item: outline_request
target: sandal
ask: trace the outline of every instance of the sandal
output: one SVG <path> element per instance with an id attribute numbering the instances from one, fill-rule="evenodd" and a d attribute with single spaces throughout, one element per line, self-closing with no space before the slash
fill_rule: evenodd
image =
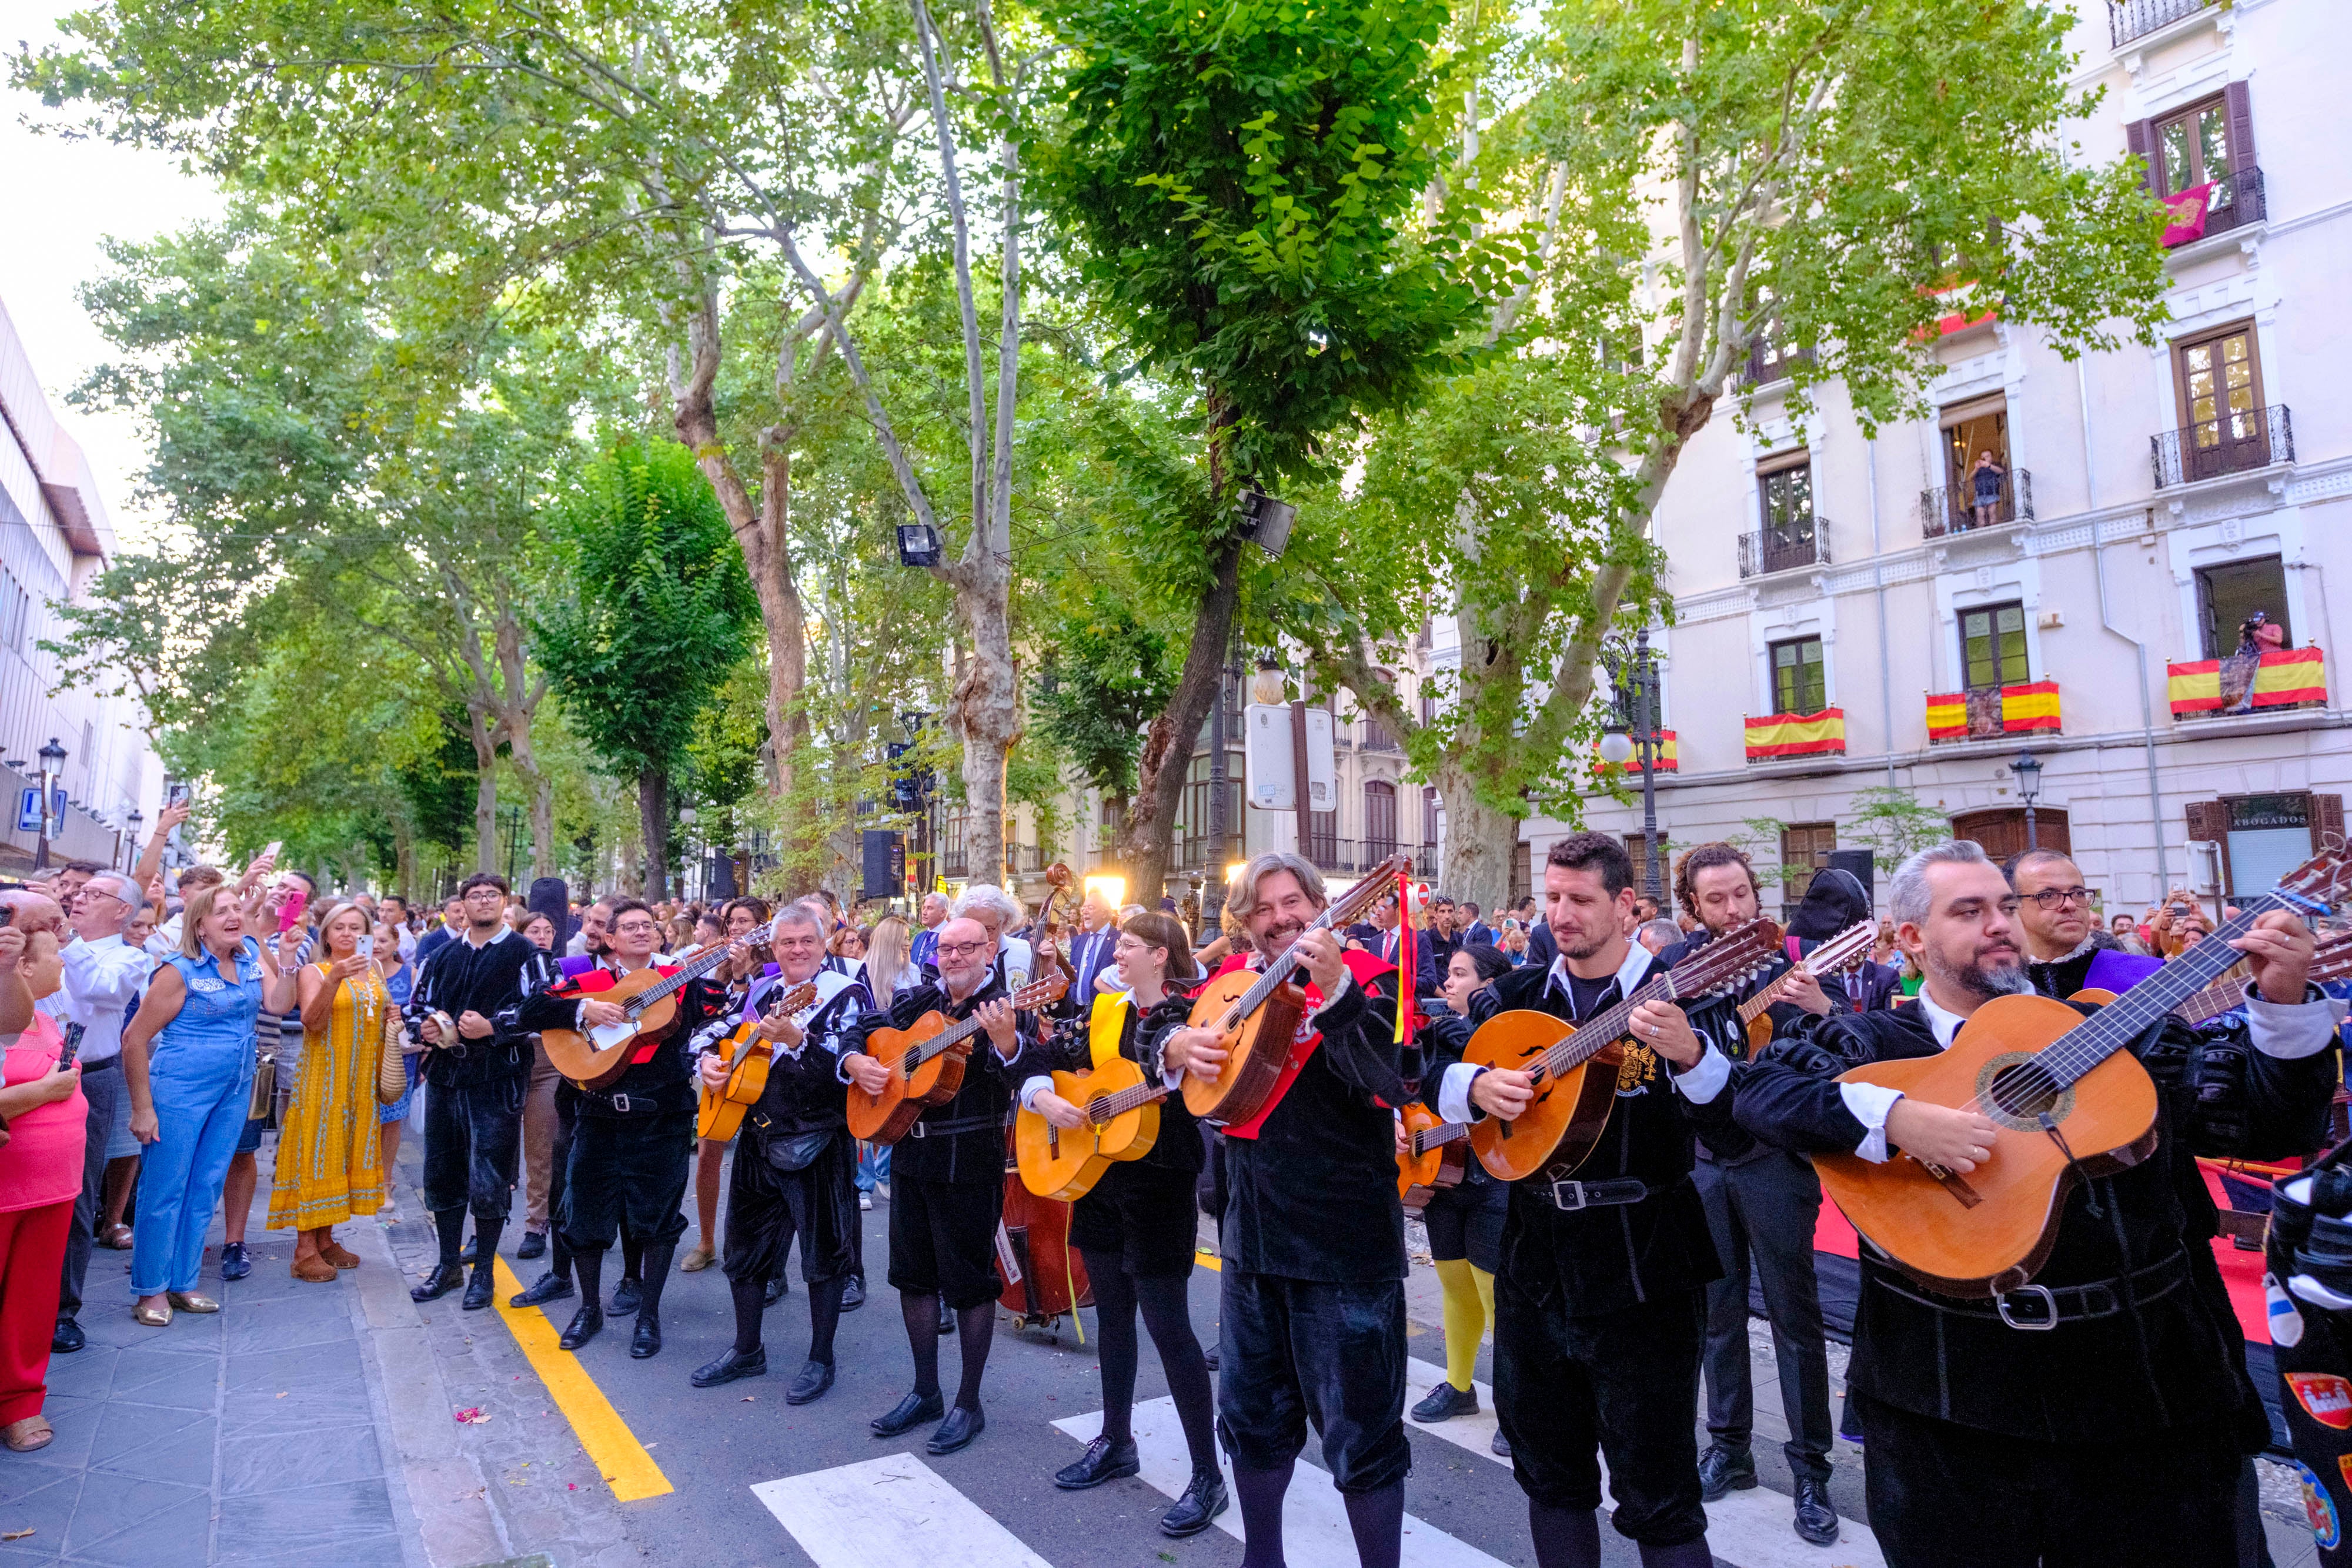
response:
<path id="1" fill-rule="evenodd" d="M 211 1298 L 193 1292 L 167 1291 L 167 1300 L 172 1306 L 181 1311 L 195 1314 L 215 1313 L 221 1311 L 220 1302 Z"/>
<path id="2" fill-rule="evenodd" d="M 700 1271 L 709 1268 L 714 1260 L 715 1255 L 711 1248 L 706 1245 L 698 1245 L 682 1258 L 679 1264 L 680 1271 Z"/>
<path id="3" fill-rule="evenodd" d="M 131 1250 L 133 1246 L 133 1231 L 128 1224 L 118 1223 L 108 1228 L 98 1239 L 98 1244 L 106 1249 L 119 1250 Z"/>
<path id="4" fill-rule="evenodd" d="M 168 1327 L 173 1318 L 172 1308 L 168 1305 L 154 1307 L 134 1304 L 132 1314 L 134 1321 L 142 1325 L 158 1328 Z"/>
<path id="5" fill-rule="evenodd" d="M 37 1415 L 10 1423 L 0 1428 L 0 1440 L 10 1451 L 21 1453 L 32 1452 L 46 1447 L 53 1440 L 54 1431 L 45 1418 Z"/>
<path id="6" fill-rule="evenodd" d="M 294 1259 L 289 1272 L 293 1278 L 309 1282 L 331 1282 L 340 1277 L 337 1269 L 321 1255 L 311 1255 Z"/>
<path id="7" fill-rule="evenodd" d="M 336 1242 L 330 1241 L 321 1248 L 319 1256 L 338 1270 L 352 1270 L 361 1266 L 362 1260 L 358 1255 Z"/>

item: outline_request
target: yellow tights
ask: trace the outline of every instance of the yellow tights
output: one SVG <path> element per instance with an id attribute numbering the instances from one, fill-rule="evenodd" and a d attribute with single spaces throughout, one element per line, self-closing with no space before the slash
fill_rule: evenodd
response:
<path id="1" fill-rule="evenodd" d="M 1442 1318 L 1445 1342 L 1447 1382 L 1458 1390 L 1468 1391 L 1473 1385 L 1475 1364 L 1483 1336 L 1494 1316 L 1494 1276 L 1461 1259 L 1439 1261 L 1434 1264 L 1442 1287 Z"/>

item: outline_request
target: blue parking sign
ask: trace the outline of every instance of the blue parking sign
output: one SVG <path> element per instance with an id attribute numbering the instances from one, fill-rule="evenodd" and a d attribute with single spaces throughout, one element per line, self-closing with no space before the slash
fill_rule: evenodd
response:
<path id="1" fill-rule="evenodd" d="M 43 825 L 40 806 L 40 792 L 37 786 L 24 788 L 21 791 L 16 831 L 39 833 Z"/>

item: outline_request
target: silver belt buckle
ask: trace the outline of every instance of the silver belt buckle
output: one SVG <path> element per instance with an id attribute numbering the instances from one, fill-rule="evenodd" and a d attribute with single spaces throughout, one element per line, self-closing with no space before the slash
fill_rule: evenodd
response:
<path id="1" fill-rule="evenodd" d="M 919 1120 L 909 1127 L 908 1136 L 919 1139 L 928 1136 L 925 1124 Z"/>
<path id="2" fill-rule="evenodd" d="M 2060 1322 L 2057 1304 L 2050 1289 L 2038 1284 L 2026 1284 L 1995 1297 L 1996 1307 L 2002 1322 L 2015 1330 L 2029 1332 L 2044 1332 L 2054 1330 Z M 2038 1295 L 2047 1316 L 2040 1321 L 2021 1321 L 2011 1313 L 2010 1298 L 2021 1295 Z"/>
<path id="3" fill-rule="evenodd" d="M 1580 1211 L 1588 1207 L 1583 1189 L 1584 1184 L 1578 1180 L 1564 1179 L 1550 1183 L 1550 1199 L 1557 1208 L 1570 1212 Z M 1572 1189 L 1573 1201 L 1565 1201 L 1562 1197 L 1563 1189 Z"/>
<path id="4" fill-rule="evenodd" d="M 629 1097 L 625 1093 L 617 1093 L 613 1096 L 613 1103 L 616 1111 L 625 1114 L 628 1113 L 630 1107 Z"/>

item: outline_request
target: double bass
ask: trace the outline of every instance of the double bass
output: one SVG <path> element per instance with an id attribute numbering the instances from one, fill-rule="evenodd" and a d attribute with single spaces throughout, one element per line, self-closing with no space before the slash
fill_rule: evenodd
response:
<path id="1" fill-rule="evenodd" d="M 997 1269 L 1003 1285 L 999 1303 L 1013 1314 L 1015 1328 L 1042 1327 L 1053 1332 L 1065 1314 L 1076 1319 L 1076 1309 L 1095 1302 L 1085 1265 L 1069 1242 L 1072 1203 L 1034 1195 L 1022 1179 L 1013 1124 L 1007 1121 L 1004 1206 L 996 1238 Z"/>

